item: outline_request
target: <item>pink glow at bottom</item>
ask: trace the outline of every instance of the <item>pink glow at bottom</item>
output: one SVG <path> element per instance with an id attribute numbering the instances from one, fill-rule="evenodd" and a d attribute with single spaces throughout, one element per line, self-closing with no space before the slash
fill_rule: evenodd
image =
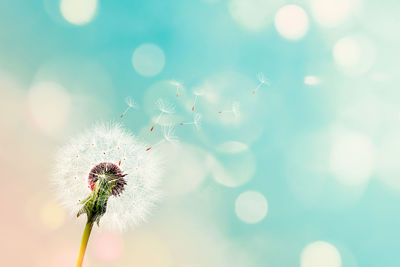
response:
<path id="1" fill-rule="evenodd" d="M 51 267 L 67 267 L 74 266 L 76 262 L 76 258 L 78 254 L 78 252 L 77 250 L 72 248 L 73 247 L 68 247 L 60 250 L 55 253 Z M 86 264 L 85 262 L 86 266 L 89 266 Z M 86 258 L 85 261 L 87 260 Z"/>
<path id="2" fill-rule="evenodd" d="M 94 239 L 94 244 L 93 246 L 96 257 L 105 262 L 111 262 L 116 260 L 121 256 L 123 249 L 123 241 L 120 235 L 114 233 L 106 232 L 104 233 L 99 233 Z"/>

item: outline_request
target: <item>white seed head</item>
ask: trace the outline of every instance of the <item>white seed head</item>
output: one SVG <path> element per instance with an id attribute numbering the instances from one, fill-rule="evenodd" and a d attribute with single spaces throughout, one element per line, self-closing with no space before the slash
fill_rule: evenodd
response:
<path id="1" fill-rule="evenodd" d="M 138 109 L 139 107 L 139 106 L 135 101 L 134 99 L 130 97 L 126 97 L 125 100 L 125 102 L 128 106 L 129 107 L 134 109 Z"/>
<path id="2" fill-rule="evenodd" d="M 198 97 L 199 96 L 201 96 L 205 94 L 204 90 L 195 90 L 194 89 L 193 94 Z"/>
<path id="3" fill-rule="evenodd" d="M 162 113 L 169 114 L 173 114 L 175 111 L 175 106 L 172 104 L 160 98 L 161 99 L 158 99 L 156 103 L 158 107 L 158 108 Z"/>
<path id="4" fill-rule="evenodd" d="M 177 144 L 179 143 L 179 139 L 178 138 L 175 134 L 175 129 L 174 125 L 168 125 L 163 127 L 163 134 L 164 140 L 172 144 Z"/>
<path id="5" fill-rule="evenodd" d="M 169 83 L 174 86 L 178 89 L 179 89 L 183 88 L 183 84 L 181 82 L 174 80 L 170 80 Z"/>
<path id="6" fill-rule="evenodd" d="M 263 84 L 270 85 L 270 84 L 269 80 L 265 78 L 264 74 L 261 72 L 260 71 L 257 75 L 257 77 L 260 83 Z"/>
<path id="7" fill-rule="evenodd" d="M 200 129 L 202 116 L 200 113 L 196 113 L 194 116 L 194 120 L 193 123 L 196 129 L 198 130 Z"/>
<path id="8" fill-rule="evenodd" d="M 122 230 L 130 225 L 135 225 L 145 220 L 151 209 L 159 198 L 158 186 L 161 174 L 160 158 L 158 158 L 157 150 L 146 151 L 146 145 L 141 143 L 130 133 L 119 124 L 108 123 L 110 124 L 99 124 L 74 138 L 58 152 L 56 166 L 53 178 L 53 182 L 56 188 L 57 194 L 63 205 L 67 207 L 76 215 L 82 206 L 80 202 L 86 198 L 90 193 L 88 178 L 91 169 L 96 165 L 103 162 L 108 162 L 117 165 L 125 175 L 126 183 L 124 189 L 119 196 L 111 196 L 108 201 L 106 212 L 100 222 L 107 227 Z"/>
<path id="9" fill-rule="evenodd" d="M 263 73 L 261 72 L 260 71 L 257 75 L 257 77 L 260 83 L 265 83 L 265 77 Z"/>
<path id="10" fill-rule="evenodd" d="M 235 101 L 235 102 L 232 103 L 232 111 L 234 116 L 237 117 L 240 115 L 240 102 Z"/>

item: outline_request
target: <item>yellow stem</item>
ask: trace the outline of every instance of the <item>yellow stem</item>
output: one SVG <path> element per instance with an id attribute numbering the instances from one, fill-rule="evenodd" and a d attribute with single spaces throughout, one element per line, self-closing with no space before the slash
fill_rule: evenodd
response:
<path id="1" fill-rule="evenodd" d="M 76 267 L 82 267 L 83 260 L 85 253 L 87 245 L 90 235 L 93 226 L 93 222 L 88 221 L 86 224 L 83 234 L 82 238 L 81 243 L 79 254 L 77 262 Z"/>

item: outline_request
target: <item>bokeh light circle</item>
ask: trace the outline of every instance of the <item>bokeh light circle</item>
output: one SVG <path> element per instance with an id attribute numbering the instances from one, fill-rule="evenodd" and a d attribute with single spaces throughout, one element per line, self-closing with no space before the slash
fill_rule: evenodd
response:
<path id="1" fill-rule="evenodd" d="M 40 82 L 33 85 L 29 92 L 28 101 L 30 114 L 35 126 L 47 134 L 53 134 L 60 130 L 66 124 L 70 111 L 70 102 L 71 102 L 69 93 L 59 84 L 52 82 Z"/>
<path id="2" fill-rule="evenodd" d="M 361 35 L 355 35 L 353 36 L 348 36 L 341 39 L 336 42 L 333 48 L 333 57 L 336 64 L 340 70 L 349 75 L 354 76 L 360 75 L 368 71 L 372 66 L 375 60 L 376 51 L 374 46 L 370 40 L 366 37 Z"/>
<path id="3" fill-rule="evenodd" d="M 227 141 L 217 146 L 216 150 L 221 153 L 233 154 L 242 152 L 247 150 L 248 148 L 249 147 L 245 144 L 241 142 L 233 141 Z"/>
<path id="4" fill-rule="evenodd" d="M 389 130 L 384 136 L 383 140 L 379 147 L 378 151 L 377 162 L 377 173 L 378 177 L 386 186 L 390 190 L 395 190 L 400 191 L 400 166 L 398 162 L 399 157 L 400 153 L 400 138 L 399 140 L 400 132 L 400 127 L 397 126 L 393 129 Z"/>
<path id="5" fill-rule="evenodd" d="M 354 177 L 348 177 L 347 169 L 333 171 L 330 165 L 332 151 L 339 139 L 347 139 L 340 136 L 347 136 L 347 132 L 354 133 L 340 124 L 332 124 L 327 127 L 307 132 L 296 137 L 291 143 L 285 153 L 287 160 L 287 165 L 285 168 L 286 178 L 291 195 L 298 201 L 298 205 L 317 210 L 338 210 L 356 205 L 360 200 L 365 192 L 367 177 L 361 177 L 361 179 L 353 181 Z M 338 176 L 343 174 L 345 176 Z"/>
<path id="6" fill-rule="evenodd" d="M 319 77 L 311 75 L 309 75 L 304 77 L 304 84 L 312 86 L 319 85 L 321 83 L 321 79 Z"/>
<path id="7" fill-rule="evenodd" d="M 65 215 L 63 210 L 60 206 L 55 203 L 51 202 L 47 202 L 49 203 L 45 203 L 41 209 L 40 213 L 40 217 L 43 224 L 47 227 L 51 229 L 57 229 L 63 224 L 65 219 Z"/>
<path id="8" fill-rule="evenodd" d="M 399 113 L 400 109 L 393 101 L 373 89 L 372 90 L 362 85 L 357 88 L 353 87 L 351 95 L 348 92 L 348 87 L 344 87 L 345 92 L 342 93 L 347 99 L 352 101 L 338 101 L 335 108 L 338 120 L 342 122 L 345 125 L 351 125 L 352 128 L 365 134 L 372 137 L 387 133 L 398 120 L 397 114 Z"/>
<path id="9" fill-rule="evenodd" d="M 149 77 L 154 76 L 160 73 L 164 67 L 165 63 L 165 56 L 163 50 L 159 46 L 149 43 L 145 43 L 147 44 L 143 44 L 136 48 L 133 54 L 132 59 L 133 66 L 137 73 L 143 76 Z"/>
<path id="10" fill-rule="evenodd" d="M 338 65 L 347 66 L 356 65 L 358 61 L 359 61 L 361 56 L 360 53 L 360 48 L 358 44 L 354 39 L 350 38 L 345 38 L 340 40 L 335 44 L 333 54 L 334 52 L 334 57 L 335 61 Z"/>
<path id="11" fill-rule="evenodd" d="M 311 0 L 310 3 L 313 16 L 317 22 L 319 24 L 324 27 L 334 27 L 339 25 L 345 21 L 349 16 L 351 12 L 352 0 Z"/>
<path id="12" fill-rule="evenodd" d="M 302 267 L 341 267 L 342 263 L 341 256 L 338 250 L 334 246 L 327 242 L 321 241 L 316 241 L 306 246 L 303 250 L 301 254 L 300 265 Z"/>
<path id="13" fill-rule="evenodd" d="M 330 169 L 335 174 L 335 178 L 340 182 L 346 185 L 354 186 L 359 185 L 363 185 L 371 176 L 374 169 L 375 162 L 374 159 L 374 146 L 370 138 L 362 134 L 346 130 L 343 130 L 334 135 L 333 138 L 332 149 L 330 155 Z"/>
<path id="14" fill-rule="evenodd" d="M 304 9 L 299 6 L 295 5 L 286 5 L 280 8 L 275 17 L 275 27 L 279 34 L 283 37 L 290 40 L 296 40 L 300 39 L 305 36 L 308 30 L 309 26 L 309 22 L 308 17 Z"/>
<path id="15" fill-rule="evenodd" d="M 214 179 L 218 183 L 228 187 L 237 187 L 245 184 L 252 179 L 256 169 L 256 165 L 254 156 L 252 152 L 249 149 L 238 151 L 232 151 L 226 150 L 225 153 L 218 153 L 216 157 L 208 157 L 209 162 L 208 164 L 211 168 L 211 172 Z"/>
<path id="16" fill-rule="evenodd" d="M 98 0 L 61 0 L 60 5 L 60 10 L 63 17 L 70 23 L 76 25 L 83 25 L 89 23 L 93 19 L 96 14 L 97 9 L 98 5 Z"/>
<path id="17" fill-rule="evenodd" d="M 273 21 L 273 16 L 276 11 L 283 2 L 280 0 L 272 0 L 268 1 L 262 0 L 229 0 L 229 9 L 230 13 L 234 20 L 240 24 L 244 28 L 251 31 L 259 31 L 263 29 Z"/>
<path id="18" fill-rule="evenodd" d="M 210 168 L 208 166 L 208 153 L 202 149 L 195 146 L 183 143 L 175 144 L 170 144 L 164 143 L 159 148 L 162 153 L 169 156 L 165 159 L 164 166 L 164 175 L 169 178 L 163 182 L 164 190 L 170 195 L 181 195 L 195 190 L 204 180 L 210 172 Z"/>
<path id="19" fill-rule="evenodd" d="M 235 205 L 235 212 L 239 219 L 246 223 L 252 224 L 260 221 L 267 215 L 268 209 L 268 204 L 266 199 L 261 193 L 254 191 L 247 191 L 240 194 L 236 200 Z"/>

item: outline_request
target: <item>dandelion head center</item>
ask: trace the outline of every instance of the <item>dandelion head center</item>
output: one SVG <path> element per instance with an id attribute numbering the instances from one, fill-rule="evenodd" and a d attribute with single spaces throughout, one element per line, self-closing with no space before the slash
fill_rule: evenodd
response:
<path id="1" fill-rule="evenodd" d="M 123 191 L 127 181 L 123 178 L 128 174 L 124 174 L 120 168 L 116 164 L 107 162 L 103 162 L 98 164 L 92 168 L 89 174 L 88 181 L 90 189 L 93 190 L 97 181 L 101 179 L 108 183 L 111 187 L 111 193 L 114 197 L 120 195 Z"/>

